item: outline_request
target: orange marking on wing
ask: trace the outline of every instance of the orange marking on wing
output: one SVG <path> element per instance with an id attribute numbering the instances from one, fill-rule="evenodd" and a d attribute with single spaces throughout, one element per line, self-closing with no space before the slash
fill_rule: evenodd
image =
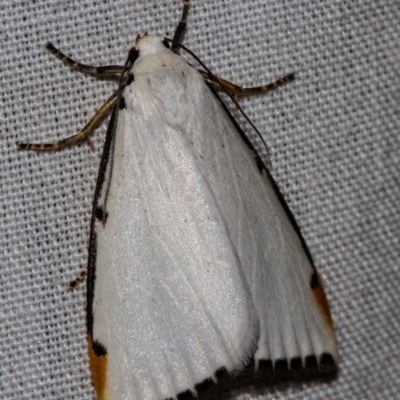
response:
<path id="1" fill-rule="evenodd" d="M 314 271 L 316 275 L 318 281 L 318 285 L 314 288 L 312 289 L 312 293 L 315 300 L 330 329 L 331 331 L 332 336 L 334 337 L 334 329 L 332 320 L 330 310 L 329 304 L 327 300 L 323 285 L 322 280 L 318 272 Z"/>
<path id="2" fill-rule="evenodd" d="M 89 334 L 88 341 L 88 351 L 94 386 L 99 400 L 106 400 L 107 398 L 106 396 L 107 382 L 106 378 L 107 374 L 107 368 L 108 358 L 107 354 L 99 356 L 96 355 L 93 347 L 93 343 L 92 338 Z"/>

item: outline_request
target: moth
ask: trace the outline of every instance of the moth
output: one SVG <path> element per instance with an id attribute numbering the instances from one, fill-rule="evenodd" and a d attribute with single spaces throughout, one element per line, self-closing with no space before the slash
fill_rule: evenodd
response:
<path id="1" fill-rule="evenodd" d="M 234 98 L 247 93 L 265 93 L 293 79 L 291 74 L 269 85 L 253 88 L 242 88 L 213 75 L 208 69 L 198 70 L 178 54 L 186 24 L 189 2 L 184 0 L 181 20 L 172 39 L 145 34 L 137 36 L 124 66 L 94 67 L 78 63 L 62 53 L 49 42 L 45 45 L 54 55 L 76 69 L 96 74 L 115 74 L 120 76 L 118 88 L 81 132 L 67 139 L 51 144 L 18 144 L 19 149 L 40 150 L 56 150 L 85 139 L 91 144 L 90 133 L 104 114 L 111 111 L 93 202 L 87 271 L 87 320 L 89 355 L 94 384 L 99 399 L 158 400 L 197 397 L 205 383 L 217 382 L 218 371 L 238 372 L 253 360 L 255 368 L 270 371 L 315 368 L 325 371 L 335 370 L 338 360 L 334 330 L 322 282 L 295 221 L 262 159 L 211 86 L 218 84 Z M 74 284 L 85 277 L 83 273 Z"/>

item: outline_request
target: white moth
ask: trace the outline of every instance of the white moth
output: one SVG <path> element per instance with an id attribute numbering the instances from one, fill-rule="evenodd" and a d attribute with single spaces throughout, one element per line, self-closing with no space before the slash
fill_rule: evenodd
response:
<path id="1" fill-rule="evenodd" d="M 47 47 L 57 56 L 76 68 L 96 73 L 121 73 L 119 91 L 109 99 L 83 131 L 73 137 L 51 145 L 19 144 L 19 148 L 38 150 L 55 149 L 88 138 L 92 128 L 104 112 L 113 108 L 105 143 L 94 200 L 89 249 L 87 317 L 90 362 L 98 399 L 116 400 L 158 400 L 195 397 L 203 382 L 216 381 L 217 371 L 240 372 L 252 359 L 256 369 L 306 369 L 311 366 L 321 370 L 334 370 L 338 359 L 332 322 L 322 283 L 294 221 L 267 169 L 226 109 L 203 79 L 219 82 L 235 95 L 243 90 L 207 72 L 200 73 L 176 53 L 185 26 L 188 5 L 185 1 L 183 15 L 172 42 L 172 49 L 166 48 L 166 39 L 145 34 L 137 37 L 125 66 L 91 67 L 76 63 L 47 43 Z M 273 85 L 257 89 L 265 91 Z"/>

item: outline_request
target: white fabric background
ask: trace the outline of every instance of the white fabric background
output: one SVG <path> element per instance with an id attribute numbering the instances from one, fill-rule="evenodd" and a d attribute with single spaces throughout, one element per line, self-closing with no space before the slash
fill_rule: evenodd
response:
<path id="1" fill-rule="evenodd" d="M 398 1 L 313 1 L 307 0 L 193 1 L 184 44 L 194 51 L 215 73 L 236 83 L 247 85 L 267 83 L 289 72 L 296 71 L 297 80 L 269 95 L 243 98 L 241 104 L 265 138 L 271 149 L 274 176 L 298 222 L 325 283 L 336 328 L 341 359 L 339 377 L 332 382 L 291 385 L 268 390 L 259 399 L 399 399 L 400 377 L 400 270 L 399 170 L 400 166 L 400 7 Z M 89 64 L 122 64 L 137 33 L 172 34 L 181 13 L 181 1 L 89 0 L 2 0 L 0 4 L 0 65 L 1 93 L 0 116 L 0 215 L 1 220 L 0 255 L 0 399 L 94 399 L 86 349 L 85 308 L 85 283 L 70 293 L 65 284 L 75 277 L 86 263 L 91 203 L 107 121 L 93 135 L 96 151 L 83 144 L 55 153 L 17 152 L 15 141 L 51 141 L 73 135 L 84 125 L 116 86 L 112 79 L 100 79 L 77 72 L 63 65 L 42 47 L 47 39 L 76 59 Z"/>

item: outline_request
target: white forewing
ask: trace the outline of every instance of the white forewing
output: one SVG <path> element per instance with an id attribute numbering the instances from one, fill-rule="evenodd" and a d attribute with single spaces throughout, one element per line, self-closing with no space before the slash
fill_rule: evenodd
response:
<path id="1" fill-rule="evenodd" d="M 140 56 L 133 68 L 134 81 L 122 93 L 126 107 L 119 112 L 110 186 L 105 206 L 108 216 L 105 224 L 96 224 L 97 248 L 93 311 L 93 340 L 102 344 L 107 352 L 106 399 L 162 400 L 173 397 L 208 378 L 212 379 L 217 369 L 238 370 L 253 356 L 257 360 L 289 360 L 299 357 L 304 363 L 307 356 L 328 353 L 337 358 L 332 327 L 310 285 L 314 270 L 299 237 L 281 204 L 267 173 L 259 171 L 253 155 L 199 74 L 181 58 L 156 44 L 159 38 L 145 37 L 140 42 Z"/>

